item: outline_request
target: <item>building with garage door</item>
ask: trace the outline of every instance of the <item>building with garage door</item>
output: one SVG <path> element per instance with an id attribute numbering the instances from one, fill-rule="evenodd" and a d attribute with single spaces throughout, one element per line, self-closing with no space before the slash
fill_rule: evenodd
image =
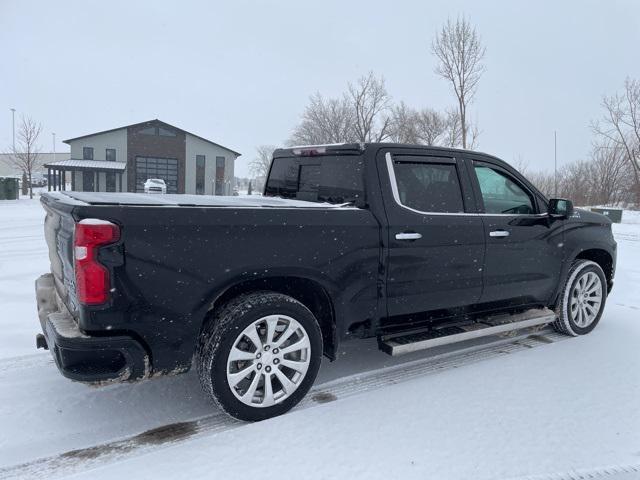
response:
<path id="1" fill-rule="evenodd" d="M 167 193 L 177 193 L 219 195 L 228 195 L 232 194 L 235 162 L 240 153 L 157 119 L 69 139 L 63 142 L 70 146 L 70 159 L 46 163 L 49 190 L 65 190 L 111 192 L 144 192 L 144 182 L 150 178 L 159 178 L 164 180 L 167 186 Z"/>

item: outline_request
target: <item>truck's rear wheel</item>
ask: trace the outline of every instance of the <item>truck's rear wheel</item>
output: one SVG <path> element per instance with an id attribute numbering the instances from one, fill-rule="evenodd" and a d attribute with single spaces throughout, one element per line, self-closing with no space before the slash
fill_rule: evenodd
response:
<path id="1" fill-rule="evenodd" d="M 569 270 L 567 282 L 564 287 L 557 309 L 558 318 L 554 325 L 557 330 L 568 335 L 575 336 L 587 334 L 595 328 L 601 317 L 604 308 L 607 295 L 607 286 L 605 274 L 600 266 L 595 262 L 587 260 L 576 260 Z"/>
<path id="2" fill-rule="evenodd" d="M 228 303 L 219 310 L 203 332 L 198 352 L 198 372 L 203 388 L 222 409 L 232 416 L 243 420 L 254 421 L 261 420 L 282 414 L 297 404 L 309 390 L 315 379 L 320 365 L 322 353 L 322 340 L 319 326 L 314 316 L 303 304 L 288 296 L 273 292 L 258 292 L 240 296 Z"/>

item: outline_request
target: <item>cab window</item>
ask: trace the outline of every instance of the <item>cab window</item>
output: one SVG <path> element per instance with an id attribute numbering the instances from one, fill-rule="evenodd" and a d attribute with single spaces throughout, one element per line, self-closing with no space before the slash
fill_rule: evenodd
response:
<path id="1" fill-rule="evenodd" d="M 475 164 L 474 168 L 480 188 L 485 209 L 485 213 L 494 214 L 535 214 L 534 205 L 531 196 L 514 180 L 504 173 L 485 165 Z"/>
<path id="2" fill-rule="evenodd" d="M 446 213 L 455 213 L 464 212 L 464 206 L 455 164 L 451 163 L 446 164 L 405 160 L 394 160 L 393 165 L 399 199 L 400 203 L 409 208 L 423 212 Z"/>
<path id="3" fill-rule="evenodd" d="M 361 202 L 364 198 L 364 163 L 361 154 L 351 156 L 321 156 L 309 158 L 299 157 L 280 157 L 273 160 L 264 195 L 315 202 L 325 202 L 335 204 Z"/>

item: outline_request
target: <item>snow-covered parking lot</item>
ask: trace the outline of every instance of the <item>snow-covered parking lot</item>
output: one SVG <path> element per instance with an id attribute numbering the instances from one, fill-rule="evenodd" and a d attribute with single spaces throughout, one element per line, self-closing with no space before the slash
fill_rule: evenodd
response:
<path id="1" fill-rule="evenodd" d="M 640 478 L 640 215 L 625 211 L 624 223 L 613 226 L 619 249 L 616 282 L 600 325 L 587 337 L 567 338 L 546 329 L 530 337 L 517 337 L 417 353 L 396 359 L 379 352 L 374 341 L 345 343 L 338 362 L 324 362 L 315 387 L 302 404 L 285 416 L 250 425 L 230 419 L 217 410 L 204 398 L 194 374 L 153 380 L 134 385 L 113 385 L 98 389 L 71 382 L 58 373 L 49 353 L 35 350 L 35 335 L 39 330 L 32 281 L 50 267 L 42 230 L 43 212 L 38 201 L 0 202 L 0 478 L 184 478 L 324 478 L 517 479 Z"/>

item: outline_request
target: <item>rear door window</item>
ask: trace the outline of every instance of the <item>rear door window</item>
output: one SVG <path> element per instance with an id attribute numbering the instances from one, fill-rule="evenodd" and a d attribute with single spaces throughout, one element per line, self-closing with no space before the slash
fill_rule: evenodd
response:
<path id="1" fill-rule="evenodd" d="M 393 170 L 396 184 L 398 201 L 404 206 L 414 210 L 427 213 L 431 212 L 438 213 L 457 213 L 464 212 L 464 204 L 456 166 L 454 162 L 440 163 L 436 161 L 427 161 L 415 159 L 411 157 L 395 157 L 393 161 Z"/>
<path id="2" fill-rule="evenodd" d="M 364 199 L 364 168 L 362 156 L 323 156 L 310 158 L 296 157 L 274 158 L 265 190 L 265 196 L 274 196 L 316 202 L 325 202 L 337 204 L 352 202 Z"/>

